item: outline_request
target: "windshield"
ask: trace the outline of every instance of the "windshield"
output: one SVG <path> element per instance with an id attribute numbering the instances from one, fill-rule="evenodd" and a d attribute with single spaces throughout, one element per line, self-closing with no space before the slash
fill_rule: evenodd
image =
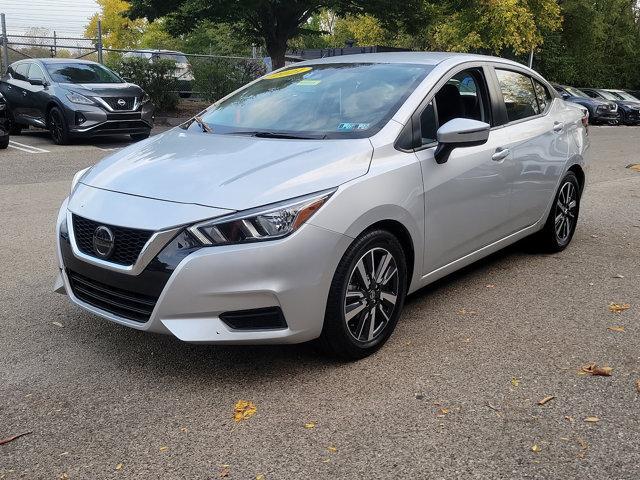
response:
<path id="1" fill-rule="evenodd" d="M 626 92 L 622 91 L 617 91 L 613 92 L 610 92 L 618 96 L 620 99 L 630 101 L 639 102 L 640 100 L 632 95 Z"/>
<path id="2" fill-rule="evenodd" d="M 291 68 L 267 75 L 258 81 L 212 107 L 202 115 L 202 119 L 212 128 L 214 133 L 275 133 L 324 138 L 360 138 L 370 136 L 384 125 L 433 67 L 428 65 L 392 64 L 346 64 L 329 64 Z"/>
<path id="3" fill-rule="evenodd" d="M 97 64 L 71 63 L 63 63 L 47 64 L 46 67 L 54 82 L 65 83 L 83 84 L 94 83 L 125 83 L 122 79 L 112 71 L 101 65 Z"/>
<path id="4" fill-rule="evenodd" d="M 585 93 L 578 89 L 574 87 L 564 87 L 565 90 L 571 95 L 577 97 L 589 98 L 589 96 Z"/>
<path id="5" fill-rule="evenodd" d="M 601 90 L 598 90 L 597 93 L 599 94 L 604 98 L 608 100 L 620 100 L 621 98 L 615 94 L 613 94 L 613 93 Z"/>

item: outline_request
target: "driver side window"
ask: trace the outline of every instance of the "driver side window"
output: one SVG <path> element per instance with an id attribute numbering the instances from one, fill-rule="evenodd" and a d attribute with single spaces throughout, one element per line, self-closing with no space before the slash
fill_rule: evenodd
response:
<path id="1" fill-rule="evenodd" d="M 431 144 L 437 141 L 437 132 L 438 128 L 454 118 L 466 118 L 490 123 L 489 106 L 485 80 L 481 69 L 474 68 L 459 72 L 447 81 L 436 94 L 434 98 L 425 108 L 420 117 L 421 145 Z"/>

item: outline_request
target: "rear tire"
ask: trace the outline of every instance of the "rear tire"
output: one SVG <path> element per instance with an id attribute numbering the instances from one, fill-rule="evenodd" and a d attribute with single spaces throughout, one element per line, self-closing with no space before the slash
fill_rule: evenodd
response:
<path id="1" fill-rule="evenodd" d="M 570 170 L 561 181 L 546 223 L 543 229 L 534 237 L 536 241 L 536 246 L 547 252 L 554 253 L 562 251 L 569 245 L 575 232 L 578 219 L 582 189 L 576 175 Z"/>
<path id="2" fill-rule="evenodd" d="M 345 253 L 335 272 L 329 293 L 322 332 L 317 344 L 324 353 L 334 357 L 351 360 L 361 359 L 373 353 L 383 346 L 392 333 L 401 314 L 407 289 L 407 272 L 405 254 L 401 245 L 395 236 L 387 231 L 377 229 L 366 232 L 355 240 Z"/>
<path id="3" fill-rule="evenodd" d="M 11 135 L 20 135 L 24 127 L 20 124 L 16 122 L 14 118 L 12 113 L 8 110 L 8 117 L 7 117 L 9 133 Z"/>
<path id="4" fill-rule="evenodd" d="M 5 135 L 4 137 L 0 137 L 0 149 L 4 149 L 8 148 L 9 143 L 9 139 L 10 139 L 9 135 Z"/>
<path id="5" fill-rule="evenodd" d="M 138 141 L 143 140 L 149 138 L 150 134 L 150 132 L 148 132 L 144 133 L 132 134 L 129 136 L 133 139 L 131 140 Z"/>
<path id="6" fill-rule="evenodd" d="M 53 142 L 58 145 L 65 145 L 69 143 L 69 133 L 67 124 L 63 114 L 58 107 L 54 107 L 49 111 L 48 122 L 49 129 Z"/>

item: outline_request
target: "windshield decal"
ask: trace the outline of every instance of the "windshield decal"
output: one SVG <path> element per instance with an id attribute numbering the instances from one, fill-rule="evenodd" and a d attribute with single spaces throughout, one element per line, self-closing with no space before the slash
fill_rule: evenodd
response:
<path id="1" fill-rule="evenodd" d="M 340 123 L 338 126 L 338 130 L 345 130 L 349 131 L 354 130 L 367 130 L 371 127 L 369 123 Z"/>
<path id="2" fill-rule="evenodd" d="M 313 86 L 317 85 L 321 83 L 321 80 L 317 80 L 305 79 L 297 83 L 298 86 Z"/>

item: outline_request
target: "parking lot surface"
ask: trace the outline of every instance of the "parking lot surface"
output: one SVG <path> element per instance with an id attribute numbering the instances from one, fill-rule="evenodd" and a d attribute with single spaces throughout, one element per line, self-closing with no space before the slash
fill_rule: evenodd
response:
<path id="1" fill-rule="evenodd" d="M 625 166 L 640 162 L 640 130 L 630 127 L 592 128 L 592 166 L 575 236 L 569 248 L 558 255 L 540 255 L 520 243 L 412 295 L 391 341 L 376 355 L 356 363 L 337 363 L 321 357 L 308 345 L 273 347 L 229 347 L 189 345 L 174 338 L 143 333 L 85 314 L 51 289 L 55 273 L 54 223 L 58 206 L 68 193 L 73 173 L 129 143 L 124 138 L 56 147 L 42 134 L 30 133 L 12 138 L 12 148 L 0 152 L 0 266 L 0 440 L 25 432 L 32 432 L 0 447 L 0 478 L 53 479 L 220 479 L 350 479 L 354 478 L 493 479 L 638 479 L 640 459 L 640 292 L 640 173 Z M 256 414 L 239 423 L 233 420 L 234 405 L 239 399 L 254 402 Z M 612 376 L 593 376 L 580 371 L 590 363 L 612 367 Z M 609 303 L 629 304 L 628 310 L 613 314 Z"/>

